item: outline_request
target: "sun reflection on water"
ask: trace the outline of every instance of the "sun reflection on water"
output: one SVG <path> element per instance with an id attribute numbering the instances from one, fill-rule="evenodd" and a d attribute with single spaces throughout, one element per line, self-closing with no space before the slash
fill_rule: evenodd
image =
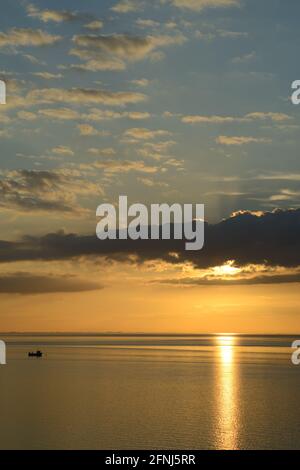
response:
<path id="1" fill-rule="evenodd" d="M 220 336 L 216 337 L 216 344 L 218 356 L 217 377 L 217 384 L 216 388 L 217 394 L 216 401 L 217 412 L 216 419 L 216 446 L 220 449 L 237 449 L 238 445 L 237 441 L 238 435 L 237 395 L 237 378 L 235 360 L 235 336 Z"/>

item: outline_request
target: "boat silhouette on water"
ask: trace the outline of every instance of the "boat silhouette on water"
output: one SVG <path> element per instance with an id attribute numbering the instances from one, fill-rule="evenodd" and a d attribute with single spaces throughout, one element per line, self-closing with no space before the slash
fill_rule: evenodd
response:
<path id="1" fill-rule="evenodd" d="M 35 352 L 30 352 L 28 353 L 28 357 L 34 357 L 41 358 L 43 355 L 43 353 L 39 350 Z"/>

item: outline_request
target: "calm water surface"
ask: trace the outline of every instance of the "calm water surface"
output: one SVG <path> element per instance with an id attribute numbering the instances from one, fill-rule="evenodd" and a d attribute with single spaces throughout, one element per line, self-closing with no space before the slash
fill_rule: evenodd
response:
<path id="1" fill-rule="evenodd" d="M 7 449 L 228 449 L 288 448 L 300 449 L 300 368 L 291 364 L 291 343 L 298 337 L 275 336 L 63 336 L 1 336 L 7 343 L 7 366 L 0 366 L 0 448 Z M 46 355 L 41 359 L 28 358 L 26 353 L 41 348 Z"/>

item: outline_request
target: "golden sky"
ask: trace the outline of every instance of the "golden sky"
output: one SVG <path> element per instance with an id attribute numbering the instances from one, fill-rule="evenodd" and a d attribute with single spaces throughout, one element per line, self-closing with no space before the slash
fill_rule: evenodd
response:
<path id="1" fill-rule="evenodd" d="M 284 2 L 273 3 L 267 21 L 259 0 L 110 0 L 81 2 L 61 0 L 38 2 L 3 0 L 4 15 L 0 17 L 0 77 L 7 85 L 7 103 L 0 106 L 0 331 L 59 331 L 217 333 L 292 333 L 300 331 L 299 301 L 300 263 L 300 217 L 299 108 L 290 103 L 291 83 L 299 77 L 295 59 L 298 54 L 300 5 L 290 11 Z M 96 207 L 102 203 L 117 204 L 119 195 L 127 195 L 130 203 L 194 203 L 205 204 L 206 231 L 204 251 L 187 253 L 179 243 L 100 242 L 96 237 Z"/>

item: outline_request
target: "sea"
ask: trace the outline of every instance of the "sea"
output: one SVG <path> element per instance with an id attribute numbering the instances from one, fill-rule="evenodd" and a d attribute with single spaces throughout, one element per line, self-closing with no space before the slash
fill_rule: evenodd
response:
<path id="1" fill-rule="evenodd" d="M 80 334 L 0 334 L 0 339 L 6 341 L 7 365 L 0 365 L 0 449 L 66 449 L 145 450 L 226 449 L 300 449 L 300 367 L 292 364 L 292 342 L 300 338 L 296 335 L 214 335 Z M 43 358 L 28 357 L 28 353 L 37 350 L 43 351 Z"/>

